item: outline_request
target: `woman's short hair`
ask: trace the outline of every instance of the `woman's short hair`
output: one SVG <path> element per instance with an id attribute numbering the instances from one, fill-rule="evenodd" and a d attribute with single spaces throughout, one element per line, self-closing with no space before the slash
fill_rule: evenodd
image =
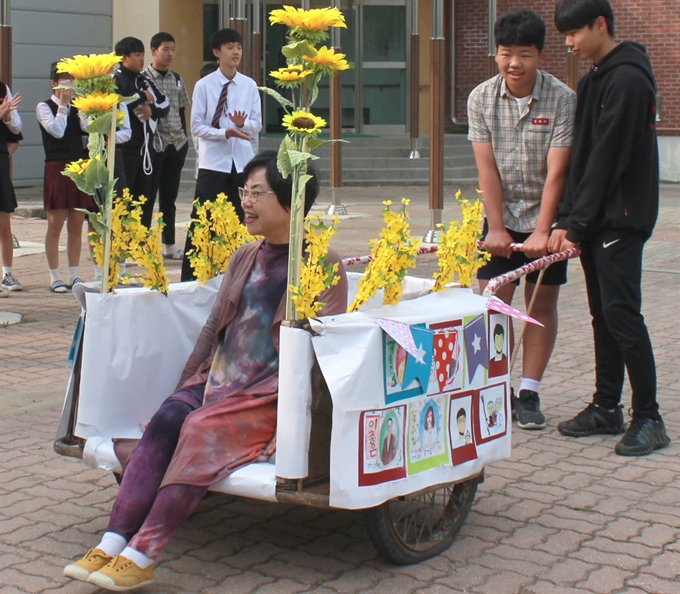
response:
<path id="1" fill-rule="evenodd" d="M 244 168 L 244 179 L 246 179 L 257 169 L 264 168 L 267 182 L 276 195 L 279 203 L 287 210 L 290 210 L 292 198 L 292 176 L 283 177 L 280 172 L 277 165 L 277 152 L 272 150 L 259 152 Z M 313 164 L 308 162 L 307 169 L 307 174 L 311 176 L 306 185 L 305 190 L 305 195 L 304 214 L 307 215 L 318 195 L 320 190 L 319 176 L 316 168 Z"/>

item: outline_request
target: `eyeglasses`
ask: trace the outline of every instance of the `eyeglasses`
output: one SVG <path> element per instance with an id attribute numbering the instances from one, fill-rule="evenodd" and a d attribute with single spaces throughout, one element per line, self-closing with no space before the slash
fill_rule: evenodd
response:
<path id="1" fill-rule="evenodd" d="M 252 191 L 239 187 L 238 189 L 239 197 L 242 202 L 249 198 L 251 204 L 256 204 L 262 194 L 272 194 L 276 192 L 272 191 Z"/>

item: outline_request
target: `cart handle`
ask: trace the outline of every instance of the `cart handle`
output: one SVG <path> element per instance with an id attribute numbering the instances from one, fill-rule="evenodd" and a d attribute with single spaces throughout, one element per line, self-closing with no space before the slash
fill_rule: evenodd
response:
<path id="1" fill-rule="evenodd" d="M 502 286 L 533 272 L 545 269 L 554 263 L 575 257 L 580 253 L 579 247 L 574 247 L 567 250 L 546 255 L 522 266 L 513 271 L 507 273 L 493 278 L 489 281 L 483 293 L 484 298 L 494 296 L 497 290 Z M 511 251 L 521 251 L 524 244 L 511 244 Z"/>

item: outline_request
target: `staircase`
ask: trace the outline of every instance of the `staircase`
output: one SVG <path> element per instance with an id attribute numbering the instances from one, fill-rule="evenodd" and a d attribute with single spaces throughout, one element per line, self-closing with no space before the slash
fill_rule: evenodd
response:
<path id="1" fill-rule="evenodd" d="M 343 184 L 347 186 L 365 186 L 388 185 L 392 186 L 421 185 L 429 185 L 429 141 L 427 137 L 420 139 L 420 159 L 410 159 L 410 139 L 406 136 L 356 137 L 349 136 L 342 147 L 343 169 Z M 477 172 L 471 145 L 465 135 L 444 135 L 444 184 L 448 186 L 457 186 L 477 183 Z M 314 152 L 321 158 L 314 162 L 320 170 L 322 185 L 330 185 L 330 147 L 326 145 Z M 195 154 L 191 146 L 182 175 L 182 183 L 194 183 Z M 260 150 L 272 149 L 277 150 L 281 141 L 281 137 L 271 137 L 263 136 L 260 140 Z"/>

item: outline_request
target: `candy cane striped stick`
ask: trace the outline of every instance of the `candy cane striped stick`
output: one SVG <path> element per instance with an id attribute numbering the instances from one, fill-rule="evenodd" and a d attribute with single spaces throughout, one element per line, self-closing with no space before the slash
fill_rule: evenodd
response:
<path id="1" fill-rule="evenodd" d="M 364 264 L 369 262 L 374 258 L 370 255 L 366 255 L 364 256 L 350 257 L 342 260 L 344 266 L 348 266 L 360 264 Z M 429 245 L 427 246 L 421 246 L 417 253 L 418 255 L 423 254 L 429 254 L 434 253 L 438 251 L 438 245 Z"/>
<path id="2" fill-rule="evenodd" d="M 562 252 L 555 253 L 544 256 L 526 264 L 511 272 L 501 275 L 490 280 L 483 293 L 483 296 L 488 297 L 494 296 L 497 290 L 502 286 L 518 279 L 532 272 L 545 269 L 554 263 L 574 257 L 580 253 L 579 248 L 571 248 Z M 521 246 L 523 244 L 513 244 L 513 246 Z M 514 247 L 513 251 L 519 251 Z"/>

